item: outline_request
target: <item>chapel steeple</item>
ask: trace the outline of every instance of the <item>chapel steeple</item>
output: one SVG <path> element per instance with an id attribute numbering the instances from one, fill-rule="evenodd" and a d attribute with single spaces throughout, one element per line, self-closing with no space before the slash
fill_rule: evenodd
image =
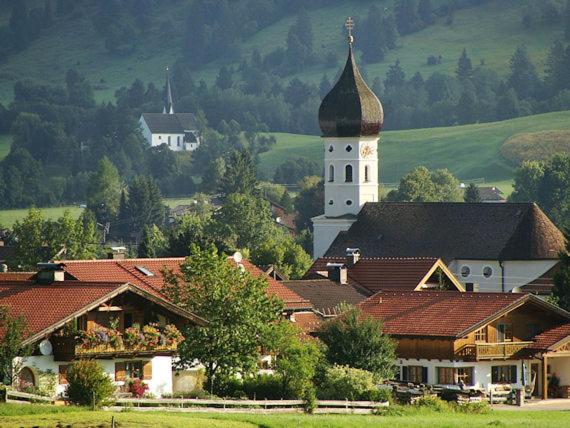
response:
<path id="1" fill-rule="evenodd" d="M 165 88 L 164 99 L 163 114 L 174 114 L 174 107 L 171 86 L 169 73 L 169 69 L 167 66 L 166 71 L 166 83 Z"/>

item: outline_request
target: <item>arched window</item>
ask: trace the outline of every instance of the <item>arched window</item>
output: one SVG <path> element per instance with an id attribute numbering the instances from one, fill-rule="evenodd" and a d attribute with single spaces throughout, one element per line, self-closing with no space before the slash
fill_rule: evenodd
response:
<path id="1" fill-rule="evenodd" d="M 345 182 L 352 182 L 353 180 L 353 170 L 351 165 L 346 165 L 345 170 Z"/>
<path id="2" fill-rule="evenodd" d="M 334 167 L 335 166 L 331 165 L 329 167 L 329 182 L 334 182 Z"/>
<path id="3" fill-rule="evenodd" d="M 171 143 L 171 136 L 168 136 L 168 145 L 172 144 Z"/>
<path id="4" fill-rule="evenodd" d="M 370 181 L 369 172 L 369 167 L 367 164 L 364 169 L 364 180 L 365 182 L 369 182 Z"/>

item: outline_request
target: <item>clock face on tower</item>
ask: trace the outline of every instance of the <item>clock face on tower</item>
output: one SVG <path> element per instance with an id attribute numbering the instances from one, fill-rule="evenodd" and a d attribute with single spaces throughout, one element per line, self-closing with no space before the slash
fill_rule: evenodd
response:
<path id="1" fill-rule="evenodd" d="M 364 158 L 370 158 L 374 156 L 375 155 L 375 151 L 373 147 L 367 144 L 366 144 L 364 145 L 363 145 L 360 151 L 361 156 Z"/>

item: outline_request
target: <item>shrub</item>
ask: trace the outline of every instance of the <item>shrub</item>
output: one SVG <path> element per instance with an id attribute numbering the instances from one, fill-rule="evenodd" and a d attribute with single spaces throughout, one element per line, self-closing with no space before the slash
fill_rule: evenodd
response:
<path id="1" fill-rule="evenodd" d="M 303 406 L 304 412 L 312 415 L 317 407 L 317 399 L 315 387 L 311 386 L 306 388 L 303 393 Z"/>
<path id="2" fill-rule="evenodd" d="M 145 343 L 146 348 L 152 348 L 156 347 L 160 343 L 161 335 L 159 330 L 154 324 L 144 325 L 143 332 Z"/>
<path id="3" fill-rule="evenodd" d="M 414 406 L 428 408 L 433 411 L 440 412 L 446 412 L 450 410 L 448 403 L 436 396 L 425 395 L 419 398 L 414 402 Z"/>
<path id="4" fill-rule="evenodd" d="M 280 399 L 284 397 L 285 393 L 283 390 L 283 381 L 281 376 L 265 374 L 259 374 L 253 377 L 248 377 L 243 380 L 243 390 L 249 399 Z"/>
<path id="5" fill-rule="evenodd" d="M 148 384 L 145 383 L 139 379 L 133 379 L 128 382 L 128 387 L 129 391 L 134 397 L 139 398 L 143 397 L 148 390 L 149 388 Z"/>
<path id="6" fill-rule="evenodd" d="M 131 348 L 137 348 L 142 345 L 144 338 L 142 334 L 138 325 L 134 325 L 126 329 L 123 334 L 123 341 L 126 347 Z"/>
<path id="7" fill-rule="evenodd" d="M 88 405 L 94 407 L 98 407 L 110 400 L 115 390 L 113 383 L 109 376 L 105 373 L 101 365 L 94 361 L 88 360 L 81 360 L 72 364 L 68 371 L 68 381 L 67 394 L 70 401 L 75 404 L 82 405 Z"/>
<path id="8" fill-rule="evenodd" d="M 170 346 L 171 345 L 177 345 L 184 340 L 184 338 L 182 334 L 175 325 L 169 324 L 165 326 L 164 331 L 164 335 L 166 340 L 166 344 Z"/>
<path id="9" fill-rule="evenodd" d="M 456 409 L 458 412 L 470 414 L 486 414 L 490 412 L 490 408 L 489 404 L 485 401 L 478 402 L 471 402 L 463 404 L 457 404 Z"/>
<path id="10" fill-rule="evenodd" d="M 363 400 L 378 401 L 383 393 L 380 392 L 374 381 L 374 374 L 365 370 L 342 366 L 335 365 L 327 369 L 322 380 L 318 394 L 321 399 L 336 399 Z"/>
<path id="11" fill-rule="evenodd" d="M 171 393 L 162 394 L 162 398 L 171 398 L 192 399 L 212 399 L 219 398 L 215 395 L 213 395 L 202 389 L 196 389 L 191 391 L 181 391 L 170 394 Z"/>
<path id="12" fill-rule="evenodd" d="M 7 398 L 7 393 L 6 386 L 0 384 L 0 403 L 5 403 Z"/>

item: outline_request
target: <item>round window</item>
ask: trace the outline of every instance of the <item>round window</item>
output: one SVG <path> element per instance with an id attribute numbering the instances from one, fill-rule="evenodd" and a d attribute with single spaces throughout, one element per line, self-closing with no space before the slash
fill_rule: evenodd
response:
<path id="1" fill-rule="evenodd" d="M 464 277 L 468 277 L 470 274 L 470 268 L 467 266 L 462 266 L 461 269 L 461 276 Z"/>
<path id="2" fill-rule="evenodd" d="M 349 152 L 353 151 L 352 150 L 352 146 L 350 145 L 349 145 L 346 147 L 346 151 Z"/>
<path id="3" fill-rule="evenodd" d="M 329 200 L 328 204 L 331 205 L 333 205 L 333 200 Z"/>
<path id="4" fill-rule="evenodd" d="M 493 273 L 493 269 L 489 266 L 485 266 L 483 269 L 483 275 L 485 278 L 489 278 L 491 277 Z"/>
<path id="5" fill-rule="evenodd" d="M 351 200 L 347 200 L 346 203 L 346 205 L 350 205 L 348 206 L 352 205 L 352 201 Z"/>

